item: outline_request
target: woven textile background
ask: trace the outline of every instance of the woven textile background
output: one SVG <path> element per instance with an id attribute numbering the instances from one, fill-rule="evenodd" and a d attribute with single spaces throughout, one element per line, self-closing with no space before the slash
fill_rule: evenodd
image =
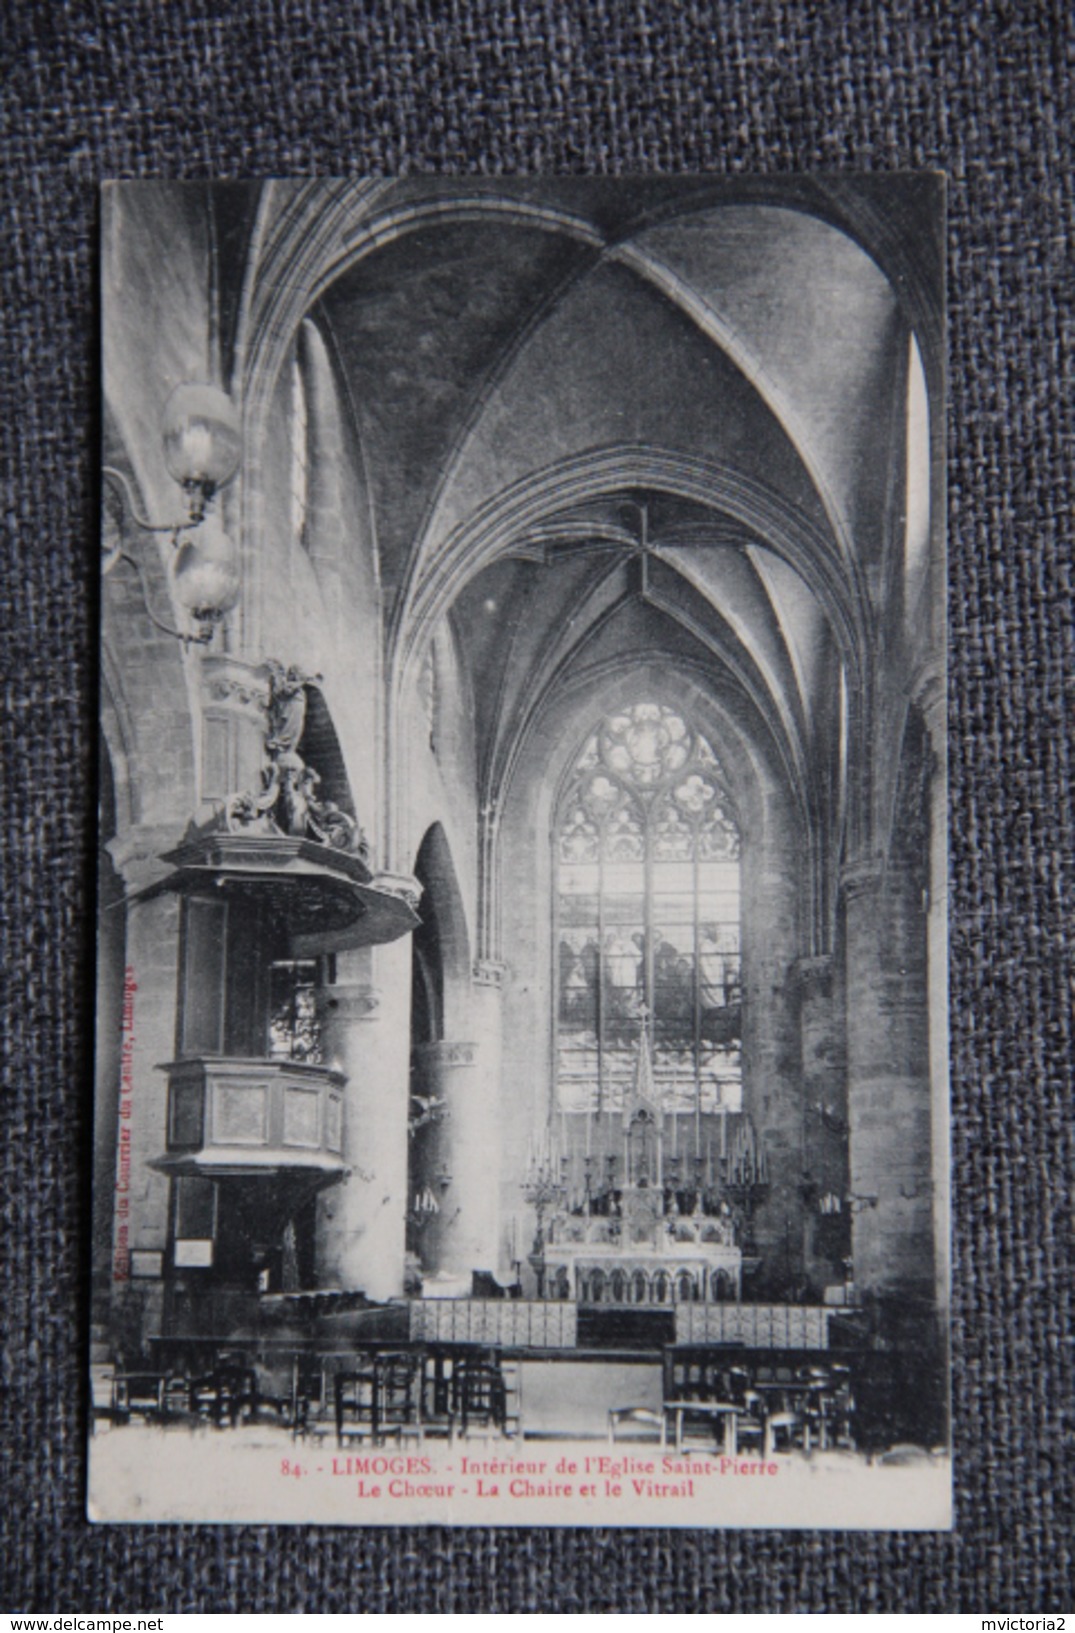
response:
<path id="1" fill-rule="evenodd" d="M 72 1610 L 1010 1610 L 1072 1609 L 1072 1492 L 1070 1288 L 1072 1149 L 1068 972 L 1072 789 L 1064 692 L 1072 688 L 1072 131 L 1075 25 L 1064 2 L 802 5 L 692 0 L 250 0 L 58 0 L 2 6 L 3 347 L 0 356 L 3 905 L 0 940 L 4 993 L 0 1285 L 3 1331 L 0 1608 Z M 90 1528 L 83 1519 L 88 1260 L 95 657 L 96 183 L 105 176 L 355 175 L 373 170 L 580 171 L 875 169 L 930 166 L 950 175 L 950 568 L 954 1163 L 956 1172 L 954 1380 L 958 1529 L 952 1536 L 803 1534 Z"/>

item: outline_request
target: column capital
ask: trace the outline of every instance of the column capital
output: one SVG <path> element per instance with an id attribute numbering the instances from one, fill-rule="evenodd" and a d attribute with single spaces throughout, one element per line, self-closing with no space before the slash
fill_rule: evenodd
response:
<path id="1" fill-rule="evenodd" d="M 817 987 L 825 985 L 831 980 L 833 969 L 833 958 L 831 954 L 802 956 L 794 962 L 792 969 L 794 977 L 801 987 Z"/>
<path id="2" fill-rule="evenodd" d="M 477 1054 L 477 1044 L 473 1042 L 454 1040 L 438 1040 L 416 1046 L 414 1053 L 435 1064 L 438 1068 L 469 1067 L 474 1065 Z"/>
<path id="3" fill-rule="evenodd" d="M 502 987 L 507 967 L 503 962 L 489 958 L 479 958 L 474 961 L 472 969 L 472 980 L 475 985 L 483 987 L 498 989 Z"/>
<path id="4" fill-rule="evenodd" d="M 880 856 L 871 856 L 857 859 L 845 864 L 841 870 L 840 877 L 841 888 L 846 900 L 850 902 L 879 891 L 884 877 L 884 864 Z"/>
<path id="5" fill-rule="evenodd" d="M 324 986 L 321 990 L 320 1006 L 331 1020 L 343 1023 L 354 1021 L 366 1021 L 376 1017 L 381 1003 L 381 991 L 367 982 L 353 982 Z"/>
<path id="6" fill-rule="evenodd" d="M 115 868 L 122 878 L 128 894 L 132 895 L 159 882 L 171 871 L 170 865 L 162 860 L 162 853 L 169 851 L 180 843 L 184 827 L 182 823 L 144 824 L 131 825 L 118 834 L 106 846 Z"/>

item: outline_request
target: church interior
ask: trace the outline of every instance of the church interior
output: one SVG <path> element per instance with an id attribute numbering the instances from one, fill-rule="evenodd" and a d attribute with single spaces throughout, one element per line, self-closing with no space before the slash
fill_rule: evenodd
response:
<path id="1" fill-rule="evenodd" d="M 92 1364 L 101 1416 L 334 1430 L 341 1443 L 482 1427 L 505 1437 L 694 1438 L 731 1449 L 937 1447 L 947 1440 L 948 1139 L 947 1135 L 943 239 L 933 177 L 530 179 L 406 177 L 394 180 L 114 184 L 102 204 L 102 591 L 98 1010 L 94 1144 Z"/>

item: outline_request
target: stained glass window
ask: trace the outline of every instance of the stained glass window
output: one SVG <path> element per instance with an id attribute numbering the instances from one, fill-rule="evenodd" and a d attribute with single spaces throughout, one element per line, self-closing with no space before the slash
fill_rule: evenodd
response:
<path id="1" fill-rule="evenodd" d="M 321 1027 L 316 1000 L 317 963 L 313 961 L 277 960 L 270 967 L 270 995 L 269 1054 L 272 1059 L 299 1061 L 315 1064 L 322 1062 Z"/>
<path id="2" fill-rule="evenodd" d="M 740 895 L 739 831 L 733 803 L 719 760 L 704 737 L 681 715 L 665 704 L 645 700 L 607 717 L 586 741 L 575 763 L 559 807 L 556 829 L 557 903 L 556 928 L 558 1001 L 557 1064 L 559 1103 L 565 1112 L 620 1111 L 630 1090 L 643 1005 L 652 1018 L 655 1084 L 668 1111 L 738 1110 L 741 1084 Z"/>

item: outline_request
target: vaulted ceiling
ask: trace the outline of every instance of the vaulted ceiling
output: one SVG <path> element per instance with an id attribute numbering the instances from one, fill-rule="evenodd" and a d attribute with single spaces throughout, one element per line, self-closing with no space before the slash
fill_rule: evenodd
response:
<path id="1" fill-rule="evenodd" d="M 918 179 L 887 180 L 886 211 L 874 209 L 871 183 L 678 179 L 516 181 L 411 179 L 391 185 L 375 205 L 396 223 L 412 210 L 414 226 L 378 233 L 366 223 L 363 254 L 343 260 L 310 312 L 334 350 L 361 440 L 390 628 L 423 604 L 453 618 L 473 691 L 479 747 L 488 774 L 525 708 L 611 641 L 644 638 L 652 651 L 700 653 L 764 720 L 788 766 L 806 767 L 835 750 L 841 637 L 818 582 L 749 511 L 681 483 L 640 476 L 649 452 L 692 471 L 729 473 L 781 513 L 796 516 L 868 614 L 904 536 L 908 342 L 913 327 L 930 343 L 923 294 L 937 281 L 931 193 Z M 540 494 L 485 545 L 474 528 L 510 494 Z M 893 259 L 893 243 L 918 242 L 925 260 L 918 270 Z M 604 474 L 583 493 L 570 484 L 590 463 Z M 901 232 L 885 231 L 895 209 Z"/>

